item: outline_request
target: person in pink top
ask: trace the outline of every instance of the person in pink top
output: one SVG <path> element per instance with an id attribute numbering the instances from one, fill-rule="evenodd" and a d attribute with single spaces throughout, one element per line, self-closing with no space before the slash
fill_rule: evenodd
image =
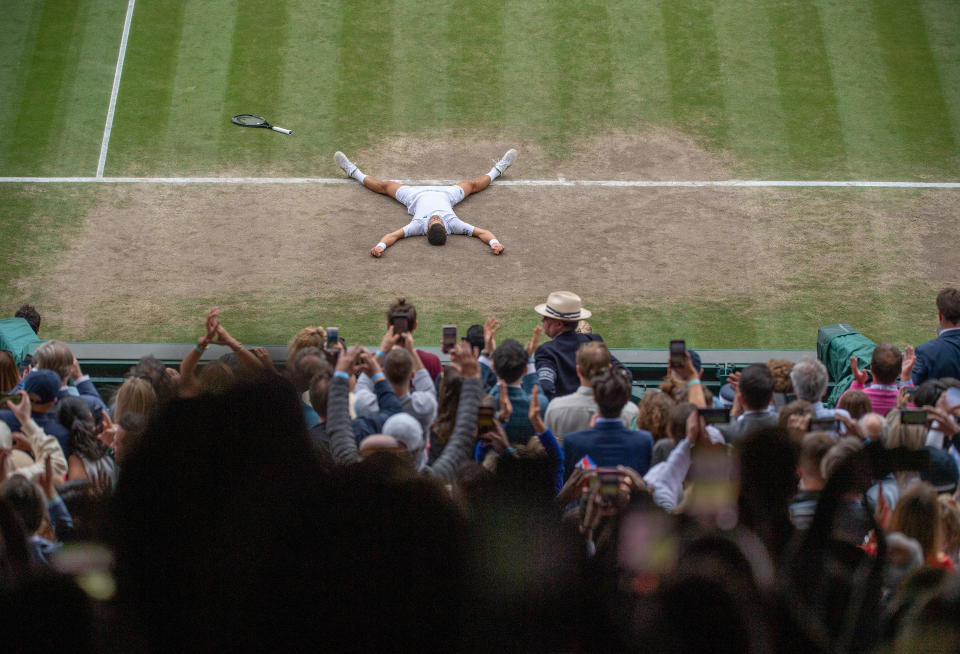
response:
<path id="1" fill-rule="evenodd" d="M 873 412 L 885 416 L 891 409 L 896 407 L 899 388 L 897 382 L 898 375 L 908 385 L 912 385 L 909 380 L 916 358 L 912 346 L 908 346 L 903 353 L 892 343 L 879 343 L 873 351 L 869 371 L 859 369 L 857 357 L 852 355 L 850 359 L 851 370 L 855 379 L 848 391 L 863 391 L 870 399 Z M 870 374 L 874 380 L 868 383 Z"/>

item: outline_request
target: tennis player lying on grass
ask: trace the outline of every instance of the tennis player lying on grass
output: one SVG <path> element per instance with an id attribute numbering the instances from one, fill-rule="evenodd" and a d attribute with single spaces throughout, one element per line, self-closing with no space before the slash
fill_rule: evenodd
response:
<path id="1" fill-rule="evenodd" d="M 495 255 L 501 254 L 504 248 L 491 231 L 462 222 L 451 208 L 471 194 L 480 192 L 505 171 L 516 160 L 517 151 L 511 148 L 495 166 L 485 175 L 450 186 L 410 186 L 391 181 L 383 181 L 364 174 L 341 151 L 335 152 L 334 162 L 349 175 L 374 192 L 391 196 L 406 206 L 413 218 L 406 226 L 384 235 L 381 240 L 370 252 L 374 257 L 379 257 L 399 239 L 419 235 L 427 235 L 429 243 L 436 245 L 445 244 L 448 233 L 474 236 L 488 244 Z"/>

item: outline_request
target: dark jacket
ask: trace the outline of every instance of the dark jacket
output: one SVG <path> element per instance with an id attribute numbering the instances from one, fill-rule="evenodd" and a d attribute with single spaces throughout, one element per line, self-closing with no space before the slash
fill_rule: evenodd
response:
<path id="1" fill-rule="evenodd" d="M 603 341 L 601 336 L 594 334 L 585 334 L 570 331 L 559 334 L 551 340 L 540 345 L 535 352 L 535 364 L 540 387 L 548 399 L 573 393 L 581 385 L 576 372 L 576 354 L 582 344 L 593 341 Z M 626 371 L 626 367 L 611 354 L 612 363 Z"/>
<path id="2" fill-rule="evenodd" d="M 918 346 L 915 351 L 917 359 L 912 372 L 911 378 L 914 384 L 918 385 L 928 379 L 938 379 L 944 377 L 960 378 L 960 329 L 955 329 L 942 334 L 935 339 Z"/>
<path id="3" fill-rule="evenodd" d="M 764 412 L 762 413 L 745 413 L 740 420 L 735 420 L 729 423 L 716 426 L 728 444 L 735 444 L 752 431 L 778 426 L 778 415 L 774 413 Z"/>
<path id="4" fill-rule="evenodd" d="M 565 478 L 569 478 L 578 462 L 588 454 L 597 467 L 612 467 L 623 465 L 634 469 L 641 475 L 645 474 L 649 468 L 653 445 L 652 434 L 643 430 L 632 430 L 625 427 L 619 419 L 609 420 L 599 420 L 594 428 L 566 434 L 563 440 Z"/>

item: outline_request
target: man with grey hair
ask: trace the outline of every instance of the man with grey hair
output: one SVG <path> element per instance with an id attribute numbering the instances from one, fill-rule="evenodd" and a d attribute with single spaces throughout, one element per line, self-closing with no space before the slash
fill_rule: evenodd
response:
<path id="1" fill-rule="evenodd" d="M 805 400 L 812 404 L 817 418 L 833 418 L 838 411 L 849 418 L 849 413 L 842 409 L 833 410 L 825 408 L 822 400 L 827 391 L 829 379 L 828 373 L 824 364 L 814 357 L 806 356 L 795 364 L 790 374 L 791 381 L 798 399 Z"/>

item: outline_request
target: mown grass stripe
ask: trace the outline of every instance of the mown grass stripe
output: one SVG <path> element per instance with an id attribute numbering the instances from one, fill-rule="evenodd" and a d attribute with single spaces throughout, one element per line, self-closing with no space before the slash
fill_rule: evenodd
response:
<path id="1" fill-rule="evenodd" d="M 714 11 L 714 22 L 716 26 L 719 68 L 723 86 L 722 90 L 728 123 L 727 146 L 737 154 L 738 174 L 762 174 L 782 161 L 782 150 L 786 137 L 784 110 L 780 102 L 774 56 L 770 42 L 770 25 L 761 0 L 750 0 L 738 4 L 716 3 Z"/>
<path id="2" fill-rule="evenodd" d="M 641 122 L 667 123 L 672 120 L 670 105 L 670 84 L 666 61 L 665 41 L 662 17 L 659 7 L 652 3 L 637 3 L 632 0 L 622 0 L 609 3 L 610 67 L 615 102 L 611 116 L 617 128 L 628 130 L 635 129 Z"/>
<path id="3" fill-rule="evenodd" d="M 552 52 L 559 74 L 556 94 L 558 118 L 555 128 L 562 145 L 569 146 L 598 128 L 609 127 L 612 122 L 614 96 L 613 91 L 610 20 L 606 2 L 585 0 L 575 3 L 556 3 L 553 7 L 552 16 L 554 28 Z"/>
<path id="4" fill-rule="evenodd" d="M 316 174 L 323 170 L 322 165 L 332 166 L 332 152 L 345 146 L 333 142 L 336 108 L 333 90 L 337 87 L 339 69 L 337 64 L 338 50 L 337 40 L 340 10 L 338 3 L 317 3 L 310 0 L 292 0 L 289 4 L 287 30 L 282 69 L 282 78 L 276 122 L 295 131 L 293 137 L 277 141 L 278 151 L 277 158 L 286 165 L 282 168 L 305 174 Z M 280 123 L 281 118 L 290 124 Z"/>
<path id="5" fill-rule="evenodd" d="M 283 125 L 278 110 L 282 103 L 280 92 L 284 58 L 287 47 L 288 3 L 280 3 L 266 11 L 261 10 L 262 4 L 249 0 L 238 0 L 236 7 L 226 88 L 223 98 L 223 105 L 226 114 L 251 113 L 263 116 L 274 124 Z M 277 133 L 266 130 L 237 128 L 226 120 L 222 120 L 220 128 L 221 140 L 230 146 L 221 150 L 221 159 L 225 166 L 240 167 L 244 170 L 253 172 L 269 168 L 277 148 L 282 146 Z"/>
<path id="6" fill-rule="evenodd" d="M 836 90 L 837 108 L 841 122 L 850 173 L 853 177 L 867 179 L 897 175 L 902 168 L 899 164 L 903 157 L 902 144 L 898 134 L 896 112 L 891 101 L 889 84 L 876 31 L 870 26 L 871 0 L 821 0 L 817 3 L 822 19 L 824 42 Z M 877 157 L 878 153 L 887 153 L 889 156 Z"/>
<path id="7" fill-rule="evenodd" d="M 392 40 L 394 77 L 398 82 L 392 92 L 391 131 L 418 133 L 447 126 L 450 73 L 448 62 L 448 14 L 451 10 L 450 3 L 439 0 L 426 1 L 403 0 L 398 2 L 393 18 Z M 466 71 L 452 71 L 457 76 Z M 460 30 L 470 30 L 461 24 Z"/>
<path id="8" fill-rule="evenodd" d="M 947 106 L 955 142 L 960 144 L 960 37 L 960 2 L 946 0 L 926 0 L 921 3 L 922 12 L 926 26 L 932 57 L 936 67 L 944 98 Z M 960 160 L 955 159 L 946 166 L 960 176 Z"/>
<path id="9" fill-rule="evenodd" d="M 29 77 L 29 66 L 34 48 L 38 29 L 41 22 L 40 17 L 42 5 L 28 2 L 20 2 L 4 8 L 4 19 L 0 24 L 0 60 L 6 63 L 0 67 L 0 107 L 5 108 L 0 113 L 0 134 L 10 134 L 14 129 L 24 85 Z M 0 162 L 5 161 L 6 147 L 0 153 Z M 3 138 L 5 146 L 8 138 Z"/>
<path id="10" fill-rule="evenodd" d="M 125 70 L 117 101 L 117 106 L 111 138 L 109 157 L 104 173 L 135 175 L 151 174 L 156 168 L 158 154 L 164 155 L 163 145 L 168 130 L 169 108 L 172 102 L 178 50 L 180 46 L 184 10 L 187 0 L 171 0 L 162 3 L 142 2 L 137 5 L 129 39 L 124 66 Z M 119 31 L 112 38 L 119 39 Z"/>
<path id="11" fill-rule="evenodd" d="M 505 121 L 509 134 L 542 144 L 548 143 L 553 127 L 556 109 L 555 95 L 559 74 L 554 61 L 543 56 L 550 40 L 549 9 L 546 3 L 532 2 L 511 2 L 506 5 L 504 17 L 504 51 L 509 64 L 504 71 L 504 94 L 508 98 L 504 111 Z"/>
<path id="12" fill-rule="evenodd" d="M 829 170 L 840 176 L 847 176 L 846 152 L 829 57 L 825 45 L 819 12 L 814 4 L 767 0 L 766 6 L 771 27 L 770 34 L 777 70 L 778 86 L 785 115 L 789 150 L 797 176 L 807 176 L 819 171 Z"/>
<path id="13" fill-rule="evenodd" d="M 382 137 L 385 127 L 391 123 L 392 97 L 396 80 L 393 73 L 393 3 L 388 0 L 369 0 L 364 2 L 351 2 L 342 4 L 337 42 L 339 71 L 335 93 L 336 118 L 335 123 L 335 140 L 339 143 L 352 143 L 356 146 L 370 143 Z"/>
<path id="14" fill-rule="evenodd" d="M 504 17 L 503 0 L 480 2 L 473 0 L 456 0 L 448 13 L 444 35 L 447 49 L 447 109 L 451 119 L 451 126 L 469 133 L 476 124 L 488 128 L 502 124 L 505 116 L 504 99 Z"/>
<path id="15" fill-rule="evenodd" d="M 898 128 L 906 161 L 920 171 L 939 168 L 945 163 L 956 160 L 957 148 L 938 72 L 931 53 L 929 40 L 919 3 L 915 0 L 874 0 L 872 13 L 883 54 L 882 60 L 886 68 L 890 97 L 896 110 Z"/>
<path id="16" fill-rule="evenodd" d="M 205 3 L 191 3 L 184 6 L 179 45 L 175 53 L 176 58 L 169 104 L 166 108 L 169 129 L 165 130 L 163 143 L 155 154 L 155 174 L 173 173 L 188 174 L 208 173 L 217 169 L 212 156 L 222 144 L 221 135 L 232 113 L 224 101 L 227 90 L 237 4 L 236 0 L 223 0 L 218 11 L 212 11 Z"/>
<path id="17" fill-rule="evenodd" d="M 4 169 L 14 174 L 45 174 L 56 170 L 57 160 L 56 136 L 58 128 L 62 129 L 66 117 L 62 100 L 67 80 L 75 75 L 78 62 L 73 49 L 77 22 L 82 12 L 78 3 L 61 3 L 50 0 L 43 4 L 39 14 L 39 22 L 27 65 L 29 71 L 23 84 L 19 100 L 11 110 L 17 116 L 5 147 Z"/>
<path id="18" fill-rule="evenodd" d="M 698 0 L 662 0 L 661 6 L 667 50 L 667 62 L 671 87 L 671 107 L 674 121 L 679 127 L 707 137 L 716 144 L 726 146 L 728 138 L 728 122 L 719 57 L 719 49 L 712 5 Z"/>

